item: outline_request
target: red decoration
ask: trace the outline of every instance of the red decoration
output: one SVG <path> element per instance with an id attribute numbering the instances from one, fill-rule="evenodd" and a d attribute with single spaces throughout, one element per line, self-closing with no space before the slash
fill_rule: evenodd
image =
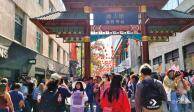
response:
<path id="1" fill-rule="evenodd" d="M 135 40 L 135 42 L 137 45 L 139 41 L 137 40 Z"/>
<path id="2" fill-rule="evenodd" d="M 129 43 L 128 41 L 127 46 L 130 46 L 130 42 Z"/>

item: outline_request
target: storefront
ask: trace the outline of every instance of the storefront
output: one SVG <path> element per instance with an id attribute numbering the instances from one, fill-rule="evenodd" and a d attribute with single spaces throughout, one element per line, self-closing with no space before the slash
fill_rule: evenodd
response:
<path id="1" fill-rule="evenodd" d="M 183 47 L 184 56 L 184 60 L 185 70 L 187 70 L 194 69 L 194 42 L 188 45 Z"/>
<path id="2" fill-rule="evenodd" d="M 7 77 L 10 81 L 11 82 L 18 81 L 21 76 L 22 75 L 24 74 L 35 78 L 38 79 L 38 82 L 42 82 L 45 77 L 48 78 L 49 78 L 52 73 L 56 72 L 60 74 L 65 75 L 69 74 L 68 71 L 68 67 L 64 66 L 64 65 L 52 60 L 33 51 L 29 49 L 17 44 L 13 42 L 6 50 L 5 47 L 0 46 L 0 78 L 5 77 Z"/>

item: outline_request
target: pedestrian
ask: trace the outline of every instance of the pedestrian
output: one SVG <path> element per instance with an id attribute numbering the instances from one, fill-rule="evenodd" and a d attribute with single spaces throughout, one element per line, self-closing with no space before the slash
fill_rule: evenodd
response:
<path id="1" fill-rule="evenodd" d="M 2 78 L 0 82 L 6 84 L 6 91 L 9 92 L 10 90 L 9 82 L 7 78 Z"/>
<path id="2" fill-rule="evenodd" d="M 169 112 L 178 112 L 177 98 L 176 89 L 175 73 L 175 72 L 179 70 L 178 69 L 174 64 L 167 72 L 165 77 L 164 78 L 163 85 L 165 89 L 167 95 L 167 99 L 168 107 Z"/>
<path id="3" fill-rule="evenodd" d="M 96 106 L 96 112 L 102 112 L 100 105 L 100 84 L 102 80 L 103 79 L 99 76 L 96 76 L 96 83 L 94 85 L 94 89 L 93 90 L 94 94 L 94 98 Z"/>
<path id="4" fill-rule="evenodd" d="M 191 104 L 191 101 L 189 100 L 188 93 L 190 90 L 190 86 L 189 82 L 185 79 L 184 80 L 184 76 L 183 72 L 178 72 L 179 75 L 178 76 L 176 81 L 177 87 L 176 86 L 177 90 L 176 90 L 178 97 L 177 95 L 178 101 L 178 106 L 179 112 L 191 112 L 191 110 L 189 110 L 189 104 Z"/>
<path id="5" fill-rule="evenodd" d="M 117 74 L 115 75 L 114 75 L 111 83 L 109 88 L 106 89 L 103 95 L 100 100 L 101 107 L 103 111 L 104 112 L 131 112 L 131 109 L 130 104 L 128 100 L 127 94 L 124 88 L 122 88 L 122 81 L 123 79 L 121 75 Z"/>
<path id="6" fill-rule="evenodd" d="M 24 96 L 24 100 L 25 106 L 23 110 L 23 112 L 31 112 L 31 107 L 30 103 L 28 99 L 28 95 L 29 91 L 28 82 L 26 79 L 26 77 L 22 77 L 21 80 L 22 85 L 20 90 L 23 94 Z"/>
<path id="7" fill-rule="evenodd" d="M 100 85 L 100 97 L 102 97 L 105 90 L 110 87 L 110 79 L 108 75 L 109 74 L 104 74 L 102 77 L 102 81 Z"/>
<path id="8" fill-rule="evenodd" d="M 16 83 L 13 85 L 13 89 L 15 90 L 10 91 L 11 100 L 12 100 L 14 108 L 14 112 L 22 112 L 22 110 L 25 106 L 23 93 L 22 93 L 19 91 L 21 87 L 22 86 L 18 83 Z"/>
<path id="9" fill-rule="evenodd" d="M 130 81 L 129 79 L 127 87 L 129 102 L 130 100 L 131 108 L 132 110 L 130 111 L 135 112 L 136 112 L 135 109 L 135 97 L 136 87 L 138 80 L 137 74 L 136 76 L 135 74 L 130 76 Z"/>
<path id="10" fill-rule="evenodd" d="M 40 83 L 39 86 L 34 89 L 32 94 L 33 104 L 33 112 L 39 112 L 39 104 L 42 96 L 45 89 L 45 87 L 44 83 Z"/>
<path id="11" fill-rule="evenodd" d="M 65 79 L 63 78 L 61 78 L 58 88 L 57 95 L 57 112 L 62 112 L 70 110 L 69 109 L 65 103 L 68 97 L 69 98 L 71 96 L 71 92 L 67 85 L 66 86 Z"/>
<path id="12" fill-rule="evenodd" d="M 165 91 L 162 84 L 159 80 L 154 79 L 151 77 L 152 69 L 150 65 L 148 64 L 143 64 L 140 68 L 140 74 L 142 78 L 142 80 L 138 82 L 137 87 L 136 85 L 135 102 L 136 112 L 162 112 L 162 102 L 165 101 L 166 103 L 167 99 L 166 93 Z"/>
<path id="13" fill-rule="evenodd" d="M 70 103 L 71 101 L 70 106 L 70 112 L 84 112 L 85 103 L 88 99 L 87 95 L 84 89 L 86 88 L 86 84 L 84 82 L 80 81 L 76 81 L 72 84 L 73 90 L 73 92 L 70 98 Z"/>
<path id="14" fill-rule="evenodd" d="M 6 90 L 6 84 L 2 83 L 0 83 L 0 112 L 14 112 L 14 109 L 13 104 L 11 100 L 11 98 L 9 94 Z"/>
<path id="15" fill-rule="evenodd" d="M 93 87 L 94 89 L 93 77 L 89 77 L 88 82 L 86 86 L 86 90 L 85 88 L 86 92 L 87 96 L 88 96 L 88 100 L 87 103 L 88 103 L 90 108 L 89 109 L 90 111 L 88 112 L 94 112 L 93 104 L 94 98 Z M 86 110 L 88 110 L 87 108 Z"/>

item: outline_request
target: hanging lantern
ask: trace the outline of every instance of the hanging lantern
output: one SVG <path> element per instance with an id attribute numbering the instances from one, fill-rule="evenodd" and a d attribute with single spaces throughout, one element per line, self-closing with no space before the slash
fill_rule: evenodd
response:
<path id="1" fill-rule="evenodd" d="M 113 46 L 111 46 L 111 49 L 113 49 Z"/>
<path id="2" fill-rule="evenodd" d="M 105 49 L 104 45 L 103 48 L 104 49 Z"/>

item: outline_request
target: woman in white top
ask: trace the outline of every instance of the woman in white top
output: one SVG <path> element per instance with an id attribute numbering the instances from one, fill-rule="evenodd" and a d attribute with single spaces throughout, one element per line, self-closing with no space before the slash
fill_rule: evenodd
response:
<path id="1" fill-rule="evenodd" d="M 87 95 L 84 89 L 86 88 L 86 84 L 84 82 L 80 81 L 77 81 L 72 84 L 73 90 L 73 92 L 70 98 L 70 106 L 71 104 L 70 108 L 70 112 L 84 112 L 84 109 L 85 103 L 88 99 Z"/>

